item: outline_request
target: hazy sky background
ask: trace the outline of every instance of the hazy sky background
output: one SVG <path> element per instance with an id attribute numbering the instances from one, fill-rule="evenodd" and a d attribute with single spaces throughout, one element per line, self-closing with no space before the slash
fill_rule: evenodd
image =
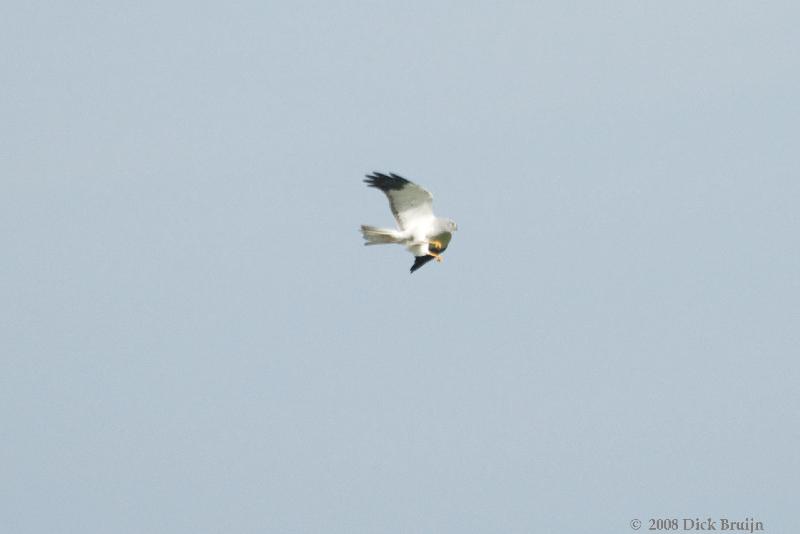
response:
<path id="1" fill-rule="evenodd" d="M 633 518 L 756 517 L 772 533 L 798 532 L 800 333 L 800 102 L 800 8 L 796 2 L 241 2 L 7 2 L 0 9 L 0 297 L 0 522 L 8 533 L 587 533 L 626 533 Z M 372 170 L 400 173 L 434 192 L 436 212 L 460 224 L 444 260 L 408 275 L 413 258 L 399 247 L 362 247 L 358 224 L 392 224 L 384 196 L 360 182 Z"/>

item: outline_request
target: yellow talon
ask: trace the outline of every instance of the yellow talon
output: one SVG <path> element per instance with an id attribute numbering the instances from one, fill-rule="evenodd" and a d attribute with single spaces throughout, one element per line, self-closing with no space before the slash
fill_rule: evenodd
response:
<path id="1" fill-rule="evenodd" d="M 437 262 L 442 262 L 443 260 L 442 256 L 436 253 L 428 251 L 430 252 L 427 254 L 435 258 Z"/>

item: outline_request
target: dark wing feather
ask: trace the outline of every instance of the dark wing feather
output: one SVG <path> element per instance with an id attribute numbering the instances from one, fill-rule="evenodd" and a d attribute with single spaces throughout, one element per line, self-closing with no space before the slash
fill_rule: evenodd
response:
<path id="1" fill-rule="evenodd" d="M 386 193 L 390 191 L 400 190 L 408 184 L 413 183 L 408 180 L 398 175 L 391 173 L 388 175 L 381 173 L 375 171 L 372 175 L 367 175 L 364 181 L 368 186 L 377 188 Z"/>
<path id="2" fill-rule="evenodd" d="M 411 274 L 417 270 L 423 266 L 427 263 L 434 259 L 434 256 L 427 255 L 425 256 L 419 256 L 415 257 L 415 261 L 410 270 Z"/>

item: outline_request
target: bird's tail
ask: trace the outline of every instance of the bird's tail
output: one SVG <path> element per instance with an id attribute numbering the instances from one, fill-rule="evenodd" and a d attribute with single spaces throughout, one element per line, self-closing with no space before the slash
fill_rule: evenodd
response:
<path id="1" fill-rule="evenodd" d="M 361 231 L 365 241 L 365 245 L 389 244 L 394 243 L 400 243 L 401 241 L 396 230 L 388 229 L 383 229 L 366 225 L 361 225 Z"/>

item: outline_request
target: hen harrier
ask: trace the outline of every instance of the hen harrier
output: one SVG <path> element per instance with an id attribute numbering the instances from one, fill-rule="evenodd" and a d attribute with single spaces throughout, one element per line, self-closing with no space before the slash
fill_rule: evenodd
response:
<path id="1" fill-rule="evenodd" d="M 415 261 L 410 270 L 412 273 L 433 259 L 442 262 L 442 254 L 447 247 L 457 226 L 455 222 L 449 219 L 438 218 L 433 214 L 431 193 L 418 185 L 392 173 L 388 175 L 376 172 L 371 175 L 367 175 L 364 181 L 368 186 L 376 188 L 384 192 L 389 200 L 391 210 L 397 222 L 399 230 L 379 228 L 362 224 L 361 229 L 366 245 L 387 244 L 394 243 L 404 245 L 408 251 L 415 256 Z"/>

